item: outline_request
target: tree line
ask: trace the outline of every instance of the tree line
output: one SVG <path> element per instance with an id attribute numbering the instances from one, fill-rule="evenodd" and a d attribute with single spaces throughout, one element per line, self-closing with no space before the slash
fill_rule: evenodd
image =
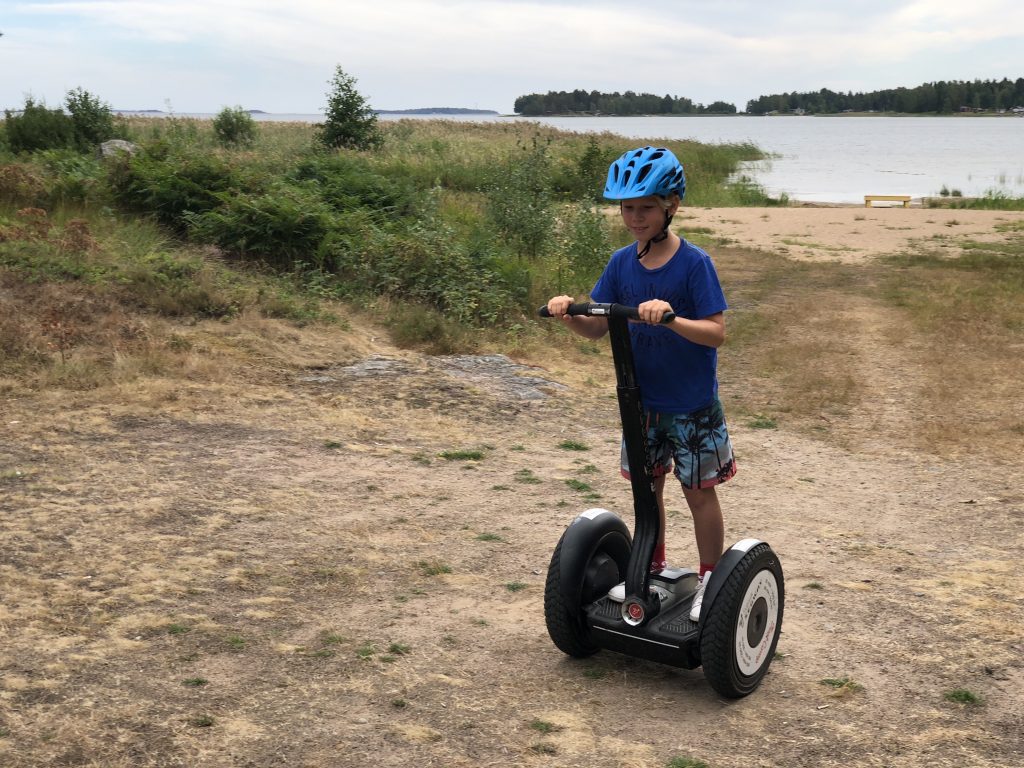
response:
<path id="1" fill-rule="evenodd" d="M 659 114 L 734 114 L 738 111 L 734 104 L 718 101 L 709 105 L 695 104 L 691 99 L 669 95 L 660 96 L 646 93 L 638 94 L 632 91 L 607 93 L 577 89 L 571 92 L 563 91 L 551 91 L 545 94 L 530 94 L 518 97 L 514 103 L 514 112 L 524 116 L 538 116 L 554 114 L 609 115 L 617 116 Z"/>
<path id="2" fill-rule="evenodd" d="M 893 112 L 917 114 L 948 114 L 966 111 L 998 112 L 1024 106 L 1024 78 L 1003 80 L 945 81 L 928 82 L 913 88 L 902 87 L 863 93 L 841 93 L 824 88 L 818 91 L 763 95 L 747 102 L 746 114 L 790 113 L 835 114 L 846 112 Z M 738 110 L 734 104 L 716 101 L 706 106 L 684 97 L 638 93 L 632 91 L 607 93 L 579 89 L 572 91 L 552 91 L 519 96 L 514 103 L 514 112 L 529 117 L 548 115 L 653 115 L 736 114 Z"/>
<path id="3" fill-rule="evenodd" d="M 996 112 L 1024 106 L 1024 78 L 1018 78 L 1014 81 L 1004 78 L 998 81 L 941 81 L 926 83 L 914 88 L 901 87 L 865 93 L 840 93 L 825 89 L 814 92 L 772 94 L 749 101 L 746 107 L 747 114 L 788 113 L 800 111 L 810 114 L 834 114 L 848 111 L 859 112 L 883 112 L 948 114 L 965 111 L 989 111 Z"/>

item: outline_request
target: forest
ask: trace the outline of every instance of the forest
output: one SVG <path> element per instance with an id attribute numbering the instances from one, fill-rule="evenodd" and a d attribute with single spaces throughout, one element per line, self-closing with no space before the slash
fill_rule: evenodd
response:
<path id="1" fill-rule="evenodd" d="M 1024 106 L 1024 78 L 1003 80 L 945 81 L 928 82 L 913 88 L 901 87 L 863 93 L 842 93 L 823 88 L 817 91 L 802 93 L 798 92 L 763 95 L 747 102 L 745 113 L 759 115 L 774 113 L 837 114 L 847 112 L 881 112 L 919 114 L 950 114 L 964 112 L 1001 112 Z M 734 104 L 719 100 L 705 106 L 685 97 L 636 93 L 632 91 L 607 93 L 578 89 L 573 91 L 551 91 L 545 94 L 528 94 L 517 98 L 513 107 L 516 113 L 528 117 L 548 115 L 669 115 L 736 114 L 738 110 Z"/>
<path id="2" fill-rule="evenodd" d="M 1018 78 L 1014 81 L 1004 78 L 998 81 L 938 81 L 923 84 L 914 88 L 901 87 L 865 93 L 839 93 L 824 88 L 815 92 L 773 94 L 749 101 L 746 107 L 747 114 L 788 113 L 800 111 L 810 114 L 836 114 L 844 112 L 888 112 L 918 114 L 950 114 L 962 112 L 998 112 L 1024 106 L 1024 78 Z"/>
<path id="3" fill-rule="evenodd" d="M 518 97 L 514 104 L 514 111 L 518 114 L 530 117 L 557 114 L 602 115 L 642 115 L 659 114 L 678 115 L 701 114 L 736 114 L 736 106 L 719 100 L 707 106 L 696 104 L 688 98 L 668 95 L 661 96 L 645 93 L 638 94 L 632 91 L 605 93 L 577 89 L 571 92 L 563 91 L 527 95 Z"/>

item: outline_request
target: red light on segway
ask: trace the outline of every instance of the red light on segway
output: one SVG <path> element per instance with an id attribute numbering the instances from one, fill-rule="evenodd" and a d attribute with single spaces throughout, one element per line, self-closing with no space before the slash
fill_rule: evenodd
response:
<path id="1" fill-rule="evenodd" d="M 627 610 L 630 619 L 637 622 L 643 621 L 644 615 L 644 608 L 638 603 L 633 602 L 629 605 Z"/>

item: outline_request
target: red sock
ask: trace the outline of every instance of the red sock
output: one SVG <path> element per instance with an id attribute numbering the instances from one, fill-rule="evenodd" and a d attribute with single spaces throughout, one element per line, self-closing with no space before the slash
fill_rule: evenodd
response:
<path id="1" fill-rule="evenodd" d="M 710 564 L 701 562 L 699 568 L 699 575 L 702 580 L 704 578 L 705 574 L 713 570 L 715 563 Z"/>
<path id="2" fill-rule="evenodd" d="M 666 556 L 665 552 L 666 548 L 664 543 L 661 543 L 656 546 L 652 558 L 652 563 L 661 563 L 666 561 Z"/>

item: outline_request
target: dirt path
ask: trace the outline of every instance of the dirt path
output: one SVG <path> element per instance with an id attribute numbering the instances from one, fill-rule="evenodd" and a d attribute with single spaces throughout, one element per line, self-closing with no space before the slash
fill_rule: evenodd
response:
<path id="1" fill-rule="evenodd" d="M 1019 766 L 1024 752 L 1024 576 L 1019 566 L 1024 508 L 1020 462 L 987 463 L 979 454 L 944 460 L 898 440 L 913 410 L 922 374 L 912 357 L 893 367 L 875 353 L 892 328 L 884 309 L 853 298 L 836 309 L 852 375 L 867 388 L 860 396 L 879 407 L 836 415 L 828 436 L 732 423 L 741 472 L 722 492 L 730 540 L 758 534 L 778 550 L 786 574 L 786 611 L 779 655 L 758 692 L 736 703 L 718 699 L 698 671 L 677 670 L 604 653 L 582 662 L 565 658 L 548 640 L 541 610 L 547 560 L 564 526 L 583 508 L 601 506 L 630 514 L 628 486 L 617 476 L 617 416 L 605 356 L 579 356 L 516 369 L 506 358 L 428 359 L 387 346 L 295 334 L 309 367 L 252 370 L 245 381 L 159 381 L 102 393 L 9 393 L 0 404 L 0 762 L 6 766 L 535 766 L 660 768 L 675 758 L 702 760 L 713 768 L 860 766 Z M 693 565 L 691 528 L 680 497 L 671 504 L 669 559 Z M 975 705 L 948 700 L 956 690 L 981 698 Z M 727 400 L 749 383 L 731 380 L 723 393 Z"/>

